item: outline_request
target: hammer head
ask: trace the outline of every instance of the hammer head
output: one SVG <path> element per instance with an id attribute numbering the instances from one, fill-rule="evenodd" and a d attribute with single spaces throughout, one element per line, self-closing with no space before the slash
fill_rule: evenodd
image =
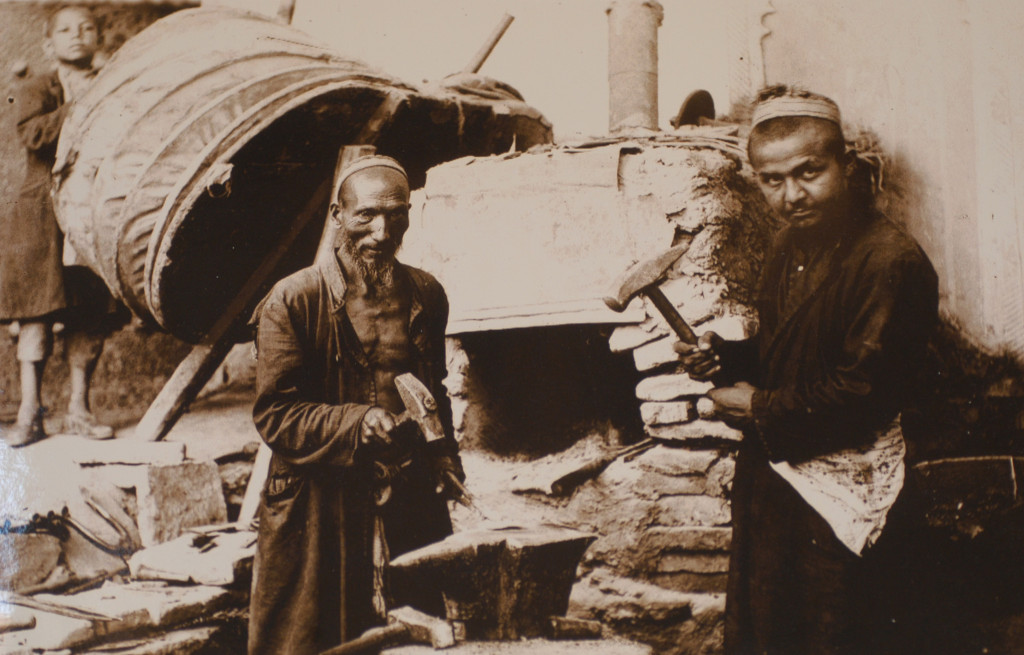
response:
<path id="1" fill-rule="evenodd" d="M 420 426 L 427 444 L 444 438 L 444 430 L 437 412 L 437 403 L 430 391 L 424 384 L 411 373 L 405 373 L 396 377 L 394 383 L 406 409 L 406 414 Z"/>
<path id="2" fill-rule="evenodd" d="M 604 298 L 605 304 L 614 311 L 623 312 L 632 299 L 650 287 L 660 283 L 665 273 L 689 249 L 689 241 L 682 244 L 675 246 L 652 258 L 635 264 L 628 269 L 618 281 L 612 295 Z"/>
<path id="3" fill-rule="evenodd" d="M 454 634 L 451 626 L 447 621 L 434 617 L 408 606 L 404 606 L 388 612 L 389 623 L 403 625 L 408 631 L 411 640 L 417 643 L 429 644 L 436 649 L 448 648 L 455 644 Z"/>

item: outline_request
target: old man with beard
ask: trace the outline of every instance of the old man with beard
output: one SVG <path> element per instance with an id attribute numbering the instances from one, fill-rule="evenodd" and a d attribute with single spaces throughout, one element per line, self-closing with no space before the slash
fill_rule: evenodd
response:
<path id="1" fill-rule="evenodd" d="M 446 375 L 444 340 L 449 305 L 441 285 L 428 273 L 399 263 L 395 258 L 409 224 L 409 183 L 403 167 L 390 157 L 374 156 L 356 159 L 336 178 L 329 219 L 337 222 L 339 241 L 335 256 L 277 282 L 261 308 L 257 340 L 257 397 L 253 412 L 256 426 L 273 453 L 260 507 L 258 543 L 250 611 L 249 653 L 317 653 L 352 638 L 383 621 L 388 601 L 383 572 L 388 558 L 443 538 L 452 532 L 446 499 L 457 493 L 449 478 L 463 478 L 452 428 L 451 409 L 442 380 Z M 383 453 L 396 448 L 396 422 L 404 408 L 394 384 L 395 377 L 411 371 L 434 395 L 446 434 L 443 448 L 416 457 L 392 483 L 390 500 L 380 507 L 375 500 L 374 466 Z"/>

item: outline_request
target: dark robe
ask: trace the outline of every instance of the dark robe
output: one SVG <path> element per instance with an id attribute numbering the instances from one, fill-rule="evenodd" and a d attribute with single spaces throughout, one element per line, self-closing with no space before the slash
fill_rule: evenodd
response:
<path id="1" fill-rule="evenodd" d="M 38 318 L 64 308 L 66 304 L 62 261 L 63 235 L 58 226 L 51 199 L 51 169 L 54 163 L 57 143 L 67 108 L 57 72 L 46 75 L 32 77 L 15 85 L 14 100 L 18 118 L 17 134 L 26 151 L 26 173 L 16 203 L 0 214 L 0 241 L 4 244 L 0 254 L 0 321 Z"/>
<path id="2" fill-rule="evenodd" d="M 253 411 L 256 427 L 273 452 L 259 514 L 259 532 L 250 611 L 249 652 L 265 654 L 314 654 L 355 637 L 378 621 L 372 605 L 373 585 L 372 539 L 374 514 L 372 461 L 359 445 L 362 418 L 375 402 L 374 376 L 344 307 L 345 282 L 336 258 L 300 271 L 277 283 L 262 306 L 257 337 L 257 397 Z M 449 400 L 441 381 L 446 375 L 444 339 L 449 308 L 441 285 L 426 272 L 399 265 L 395 277 L 413 288 L 408 328 L 413 348 L 413 372 L 434 394 L 446 436 L 439 456 L 457 460 Z M 436 494 L 424 461 L 410 467 L 403 482 L 397 483 L 382 516 L 392 556 L 443 538 L 453 532 L 445 500 Z"/>
<path id="3" fill-rule="evenodd" d="M 910 493 L 906 487 L 894 506 L 879 541 L 858 557 L 837 540 L 829 525 L 771 468 L 768 461 L 799 462 L 818 456 L 872 443 L 876 433 L 894 420 L 907 402 L 937 319 L 937 277 L 929 261 L 915 241 L 883 216 L 866 212 L 829 240 L 802 246 L 793 231 L 783 231 L 771 250 L 762 276 L 759 334 L 749 341 L 726 343 L 721 352 L 726 379 L 751 381 L 759 390 L 753 397 L 754 428 L 747 430 L 737 460 L 732 502 L 734 526 L 726 612 L 726 652 L 733 654 L 868 653 L 900 651 L 896 632 L 904 627 L 899 563 Z"/>

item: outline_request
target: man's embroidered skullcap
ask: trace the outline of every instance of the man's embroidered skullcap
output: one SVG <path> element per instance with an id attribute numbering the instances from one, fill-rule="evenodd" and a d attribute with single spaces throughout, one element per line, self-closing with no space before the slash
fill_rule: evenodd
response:
<path id="1" fill-rule="evenodd" d="M 835 102 L 823 96 L 787 94 L 769 98 L 758 103 L 754 106 L 751 122 L 752 127 L 769 120 L 782 117 L 809 117 L 825 119 L 841 126 L 841 119 L 839 109 Z"/>
<path id="2" fill-rule="evenodd" d="M 343 169 L 335 183 L 332 197 L 332 201 L 336 200 L 339 195 L 341 187 L 344 181 L 356 173 L 366 169 L 379 167 L 392 169 L 398 172 L 405 178 L 408 184 L 408 174 L 398 161 L 390 157 L 382 155 L 368 155 L 356 159 Z"/>

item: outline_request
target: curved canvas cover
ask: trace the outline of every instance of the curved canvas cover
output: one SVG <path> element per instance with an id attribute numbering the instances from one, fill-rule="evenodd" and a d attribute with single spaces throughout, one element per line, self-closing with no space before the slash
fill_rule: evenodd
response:
<path id="1" fill-rule="evenodd" d="M 137 315 L 150 319 L 185 341 L 198 341 L 302 211 L 315 216 L 271 277 L 276 279 L 311 262 L 328 204 L 324 182 L 332 176 L 340 146 L 366 143 L 404 162 L 414 187 L 421 185 L 428 167 L 465 155 L 484 155 L 551 142 L 551 127 L 541 115 L 512 94 L 462 92 L 438 85 L 414 88 L 314 41 L 305 33 L 260 16 L 226 8 L 201 8 L 177 12 L 155 23 L 124 44 L 98 75 L 91 89 L 69 110 L 56 157 L 54 197 L 58 220 L 78 254 Z"/>

